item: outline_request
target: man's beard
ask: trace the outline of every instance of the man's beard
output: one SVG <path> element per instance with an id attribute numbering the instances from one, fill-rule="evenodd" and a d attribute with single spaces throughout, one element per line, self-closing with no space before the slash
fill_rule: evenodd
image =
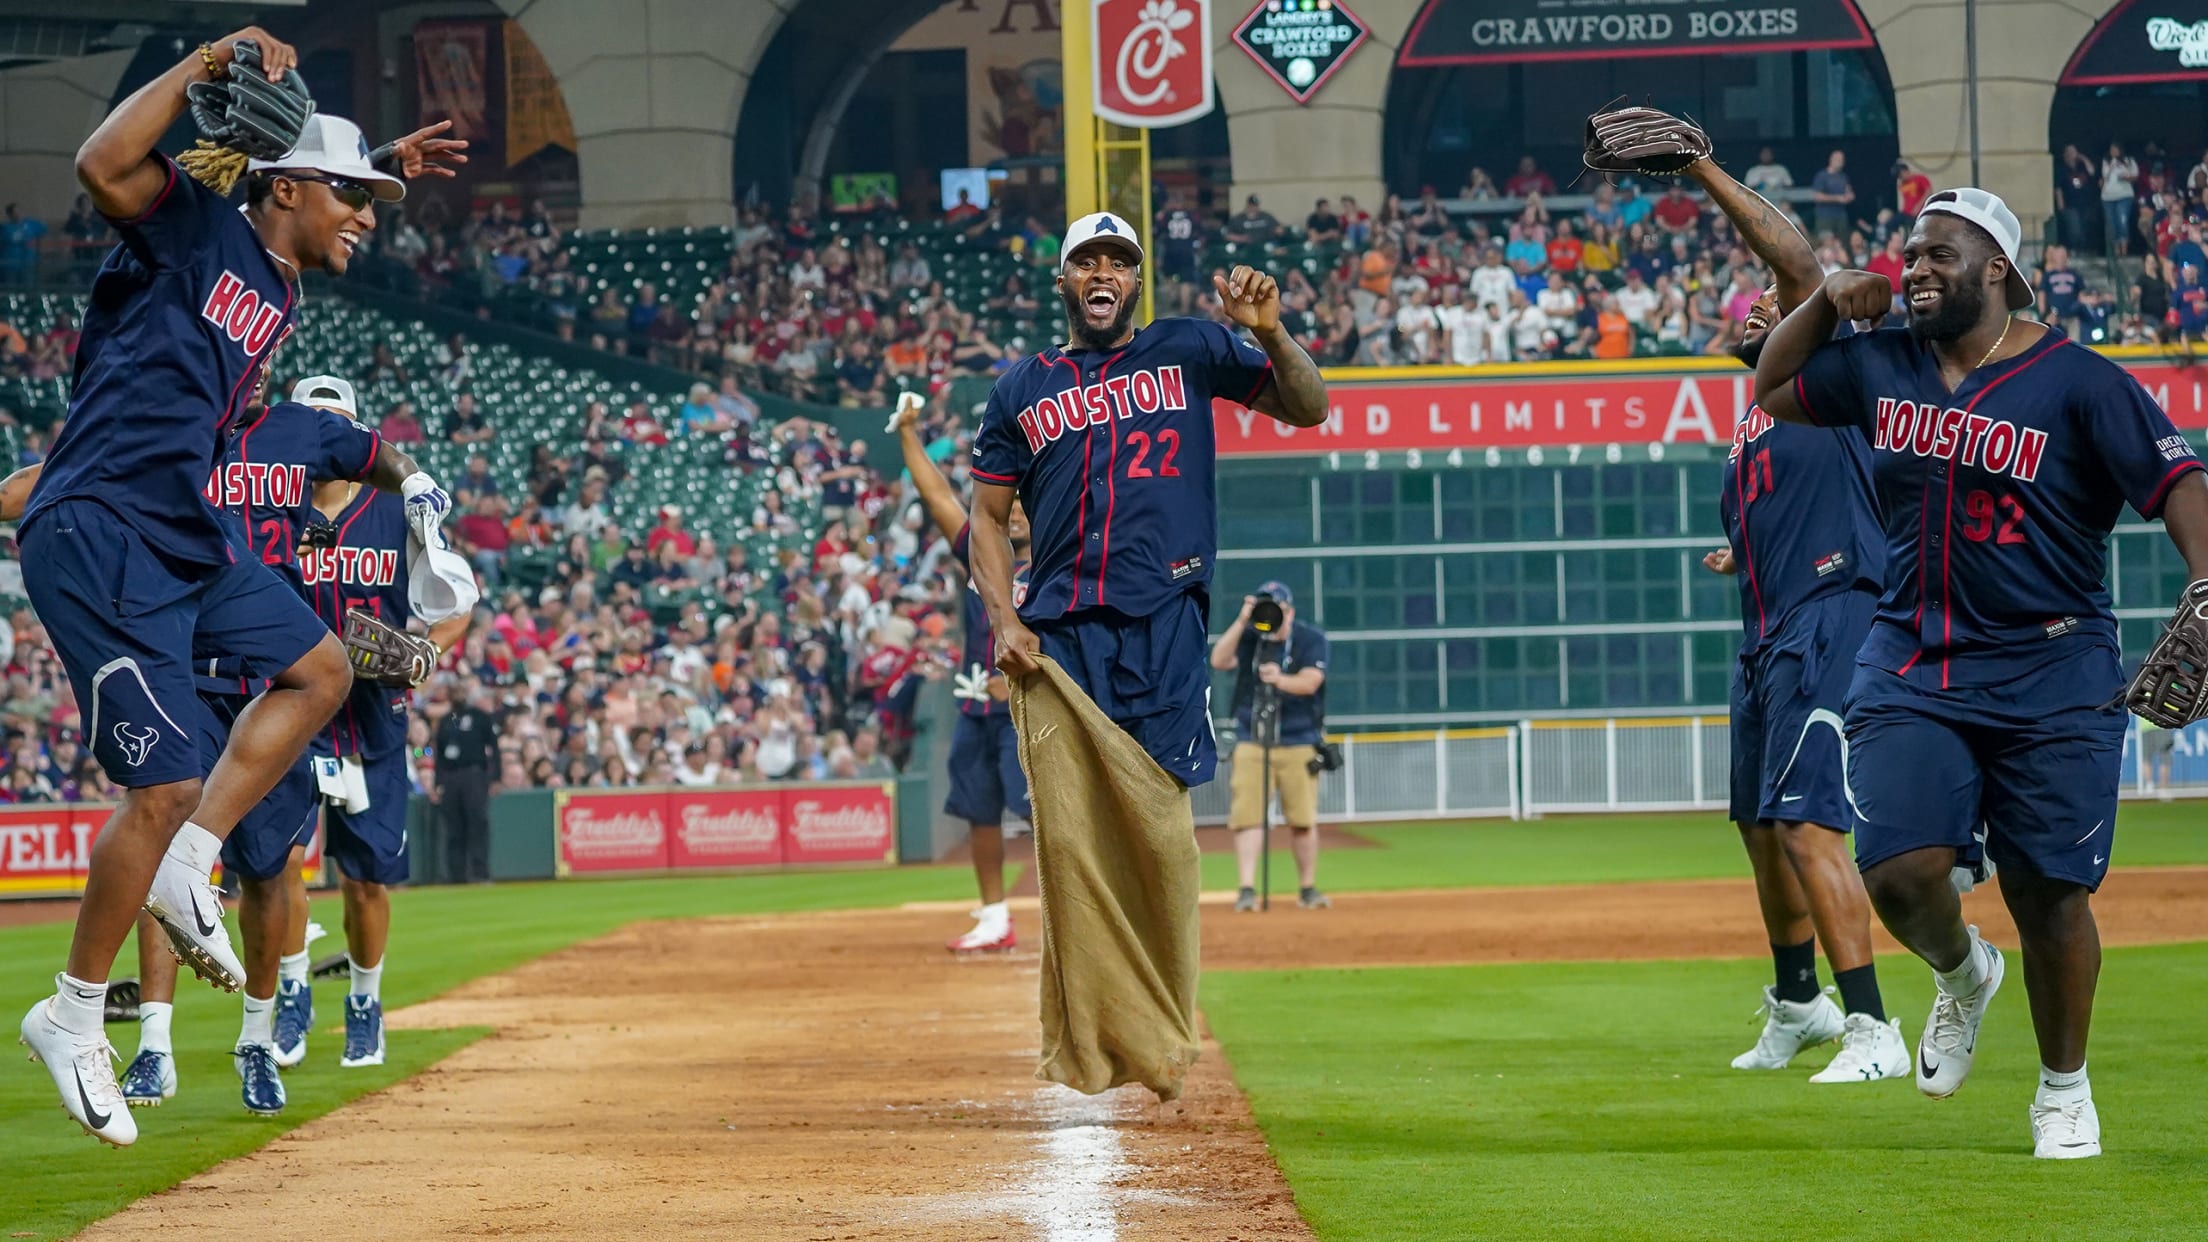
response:
<path id="1" fill-rule="evenodd" d="M 1909 315 L 1908 328 L 1914 339 L 1922 343 L 1942 343 L 1957 340 L 1978 325 L 1986 305 L 1985 285 L 1978 279 L 1979 271 L 1966 272 L 1961 283 L 1946 285 L 1942 290 L 1939 309 L 1930 316 Z"/>
<path id="2" fill-rule="evenodd" d="M 1135 311 L 1135 300 L 1133 296 L 1122 297 L 1109 328 L 1098 330 L 1089 326 L 1082 297 L 1071 291 L 1061 293 L 1061 298 L 1067 317 L 1070 340 L 1083 348 L 1097 350 L 1108 348 L 1116 344 L 1125 333 Z"/>

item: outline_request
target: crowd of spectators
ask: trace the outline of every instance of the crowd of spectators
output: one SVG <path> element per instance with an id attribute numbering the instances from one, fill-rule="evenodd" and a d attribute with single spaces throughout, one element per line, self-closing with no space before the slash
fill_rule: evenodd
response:
<path id="1" fill-rule="evenodd" d="M 671 505 L 636 539 L 605 518 L 604 489 L 621 484 L 630 452 L 650 452 L 652 443 L 618 438 L 599 461 L 538 452 L 509 517 L 502 486 L 476 457 L 450 486 L 456 501 L 455 542 L 477 562 L 487 587 L 474 629 L 417 696 L 410 737 L 419 792 L 435 792 L 431 737 L 455 704 L 472 703 L 498 720 L 497 788 L 521 789 L 817 779 L 884 779 L 895 775 L 912 747 L 918 690 L 955 672 L 958 586 L 946 572 L 947 544 L 902 485 L 869 466 L 864 443 L 841 444 L 833 426 L 804 420 L 726 433 L 754 469 L 772 472 L 751 529 L 776 535 L 779 555 L 755 565 L 742 545 L 719 548 Z M 107 799 L 117 795 L 82 746 L 80 714 L 40 622 L 22 606 L 0 630 L 7 690 L 0 712 L 8 749 L 0 774 L 0 801 Z M 959 420 L 938 400 L 926 423 L 931 456 L 958 469 L 966 456 Z M 549 563 L 526 588 L 507 570 L 527 551 Z M 18 565 L 0 561 L 0 594 L 21 596 Z M 698 588 L 673 612 L 655 605 L 666 587 Z M 801 531 L 793 513 L 820 514 Z"/>
<path id="2" fill-rule="evenodd" d="M 705 377 L 665 422 L 642 400 L 619 412 L 597 403 L 575 412 L 581 451 L 569 458 L 540 445 L 519 482 L 496 477 L 487 452 L 472 451 L 456 480 L 453 534 L 487 583 L 477 627 L 420 694 L 411 738 L 421 790 L 435 786 L 428 740 L 456 703 L 475 703 L 498 717 L 499 787 L 581 787 L 891 776 L 909 753 L 918 689 L 953 672 L 958 582 L 907 485 L 827 424 L 799 418 L 768 427 L 744 388 L 830 377 L 844 405 L 878 406 L 898 381 L 931 394 L 923 432 L 930 458 L 958 475 L 971 440 L 947 381 L 996 372 L 1038 341 L 987 339 L 981 325 L 1008 315 L 1054 327 L 1018 266 L 981 306 L 957 306 L 926 253 L 859 230 L 831 240 L 803 208 L 744 210 L 727 273 L 712 281 L 695 318 L 645 287 L 589 302 L 552 215 L 539 203 L 517 214 L 498 204 L 447 229 L 390 220 L 379 245 L 425 287 L 462 280 L 528 282 L 591 344 L 646 355 Z M 1506 214 L 1450 211 L 1431 187 L 1408 203 L 1391 195 L 1369 213 L 1351 197 L 1317 202 L 1298 227 L 1281 222 L 1253 195 L 1233 215 L 1202 216 L 1180 194 L 1167 195 L 1155 223 L 1152 270 L 1161 313 L 1217 314 L 1205 266 L 1233 247 L 1276 258 L 1289 324 L 1326 364 L 1393 365 L 1722 351 L 1737 342 L 1747 308 L 1769 279 L 1721 216 L 1681 186 L 1594 185 L 1583 207 L 1553 211 L 1554 179 L 1527 160 L 1499 185 L 1477 170 L 1459 197 L 1521 200 Z M 2140 256 L 2128 299 L 2081 279 L 2065 246 L 2049 246 L 2038 279 L 2044 316 L 2084 340 L 2200 339 L 2207 324 L 2208 159 L 2177 178 L 2166 161 L 2130 161 L 2114 148 L 2103 166 L 2066 150 L 2060 170 L 2129 193 L 2098 213 L 2076 210 L 2067 185 L 2060 202 L 2065 240 L 2097 254 L 2107 227 Z M 83 746 L 68 684 L 36 618 L 20 608 L 0 631 L 6 685 L 0 801 L 115 797 Z M 682 436 L 719 440 L 730 468 L 768 474 L 744 539 L 722 548 L 670 505 L 642 535 L 622 531 L 606 500 L 638 458 Z M 1901 240 L 1932 183 L 1902 166 L 1891 205 L 1866 212 L 1838 152 L 1810 180 L 1806 226 L 1822 263 L 1899 274 Z M 473 451 L 496 435 L 475 407 L 469 345 L 457 336 L 429 361 L 456 395 L 433 427 L 407 402 L 382 413 L 379 429 L 400 444 L 437 436 Z M 52 379 L 69 373 L 77 334 L 67 321 L 0 325 L 0 375 Z M 944 222 L 978 243 L 1047 269 L 1058 239 L 1035 219 L 959 203 Z M 1792 172 L 1765 152 L 1742 179 L 1774 199 L 1797 187 Z M 0 266 L 12 271 L 24 234 L 11 210 L 0 227 Z M 45 428 L 16 427 L 21 463 L 38 460 Z M 402 367 L 379 349 L 362 378 Z"/>

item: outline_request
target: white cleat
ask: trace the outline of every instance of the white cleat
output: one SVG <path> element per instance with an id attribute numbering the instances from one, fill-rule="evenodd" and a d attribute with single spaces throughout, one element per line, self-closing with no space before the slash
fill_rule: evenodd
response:
<path id="1" fill-rule="evenodd" d="M 1804 1049 L 1840 1038 L 1843 1031 L 1843 1015 L 1831 998 L 1834 989 L 1828 988 L 1813 1000 L 1804 1002 L 1783 1001 L 1776 997 L 1775 988 L 1767 985 L 1764 989 L 1766 1023 L 1755 1047 L 1731 1060 L 1732 1068 L 1752 1070 L 1774 1070 L 1786 1067 L 1794 1056 Z"/>
<path id="2" fill-rule="evenodd" d="M 2082 1159 L 2101 1156 L 2100 1129 L 2096 1110 L 2088 1088 L 2075 1099 L 2059 1100 L 2043 1085 L 2038 1088 L 2031 1110 L 2035 1157 L 2043 1159 Z"/>
<path id="3" fill-rule="evenodd" d="M 162 857 L 144 907 L 160 923 L 170 939 L 172 954 L 201 978 L 224 991 L 238 991 L 246 973 L 231 944 L 224 921 L 224 907 L 219 893 L 204 874 L 196 874 L 173 856 Z"/>
<path id="4" fill-rule="evenodd" d="M 1016 937 L 1008 915 L 991 915 L 981 910 L 975 910 L 976 926 L 968 932 L 947 942 L 946 947 L 954 954 L 973 954 L 1011 950 L 1016 947 Z"/>
<path id="5" fill-rule="evenodd" d="M 1809 1082 L 1822 1084 L 1865 1082 L 1905 1077 L 1911 1070 L 1910 1050 L 1900 1031 L 1898 1020 L 1881 1021 L 1863 1013 L 1850 1013 L 1844 1019 L 1840 1051 L 1824 1069 L 1811 1076 Z"/>
<path id="6" fill-rule="evenodd" d="M 1985 954 L 1985 976 L 1976 992 L 1960 996 L 1951 995 L 1936 981 L 1934 1008 L 1920 1036 L 1917 1051 L 1917 1086 L 1922 1094 L 1935 1099 L 1948 1098 L 1960 1087 L 1971 1070 L 1980 1023 L 2004 977 L 2004 959 L 1997 949 L 1982 940 L 1975 925 L 1969 928 L 1973 952 Z"/>
<path id="7" fill-rule="evenodd" d="M 137 1126 L 114 1074 L 116 1051 L 103 1035 L 81 1036 L 64 1028 L 52 1017 L 53 998 L 40 1000 L 25 1016 L 20 1027 L 20 1042 L 30 1049 L 30 1059 L 45 1064 L 69 1116 L 89 1134 L 113 1146 L 128 1146 L 136 1140 Z"/>

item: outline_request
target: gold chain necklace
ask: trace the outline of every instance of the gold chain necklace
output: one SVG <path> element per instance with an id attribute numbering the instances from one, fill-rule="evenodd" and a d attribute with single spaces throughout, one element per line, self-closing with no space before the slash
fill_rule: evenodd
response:
<path id="1" fill-rule="evenodd" d="M 2005 323 L 2001 334 L 1995 343 L 1981 358 L 1972 370 L 1980 369 L 1987 364 L 2005 341 L 2007 332 L 2015 321 L 2013 314 Z"/>

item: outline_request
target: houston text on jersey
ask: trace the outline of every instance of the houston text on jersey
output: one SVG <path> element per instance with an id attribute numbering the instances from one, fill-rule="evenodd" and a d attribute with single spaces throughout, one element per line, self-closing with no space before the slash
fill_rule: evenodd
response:
<path id="1" fill-rule="evenodd" d="M 1069 432 L 1104 424 L 1116 413 L 1119 419 L 1166 410 L 1187 408 L 1182 368 L 1176 364 L 1150 369 L 1144 369 L 1041 398 L 1034 405 L 1021 410 L 1015 418 L 1033 453 Z"/>
<path id="2" fill-rule="evenodd" d="M 2026 482 L 2036 479 L 2047 441 L 2046 431 L 2020 427 L 2009 421 L 1970 413 L 1965 409 L 1892 398 L 1877 399 L 1874 448 L 1959 462 L 1997 474 L 2007 474 Z"/>

